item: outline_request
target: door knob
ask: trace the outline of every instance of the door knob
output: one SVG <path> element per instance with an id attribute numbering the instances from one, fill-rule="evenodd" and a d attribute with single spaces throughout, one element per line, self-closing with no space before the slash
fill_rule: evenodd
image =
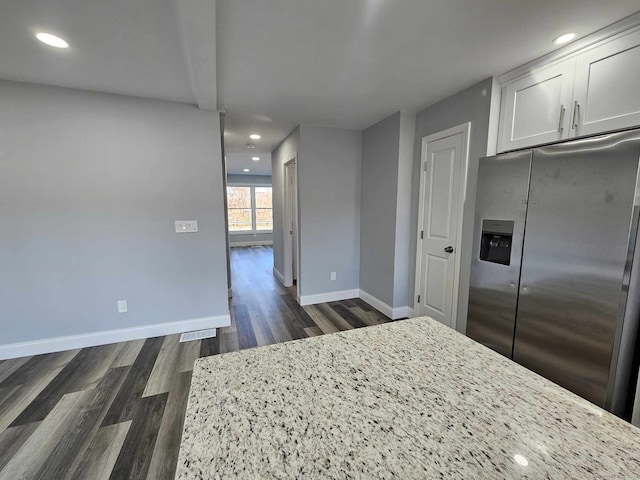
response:
<path id="1" fill-rule="evenodd" d="M 444 251 L 447 253 L 452 253 L 454 252 L 454 248 L 452 246 L 448 246 L 444 248 Z"/>

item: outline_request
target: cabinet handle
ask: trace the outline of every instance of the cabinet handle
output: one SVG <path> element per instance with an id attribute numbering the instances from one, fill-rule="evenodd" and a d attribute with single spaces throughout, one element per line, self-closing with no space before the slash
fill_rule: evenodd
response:
<path id="1" fill-rule="evenodd" d="M 558 128 L 558 132 L 560 132 L 560 134 L 563 130 L 563 126 L 565 114 L 566 109 L 565 109 L 564 105 L 561 105 L 559 119 Z"/>
<path id="2" fill-rule="evenodd" d="M 577 129 L 578 125 L 579 119 L 580 106 L 577 100 L 576 100 L 574 104 L 573 118 L 572 123 L 572 129 Z"/>

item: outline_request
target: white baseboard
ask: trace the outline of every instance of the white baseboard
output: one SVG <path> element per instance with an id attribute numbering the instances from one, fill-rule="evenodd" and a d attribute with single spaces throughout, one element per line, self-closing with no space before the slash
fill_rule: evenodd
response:
<path id="1" fill-rule="evenodd" d="M 411 318 L 414 310 L 407 306 L 397 307 L 394 308 L 385 303 L 372 295 L 363 290 L 359 290 L 359 298 L 368 303 L 386 316 L 394 320 L 404 318 Z"/>
<path id="2" fill-rule="evenodd" d="M 273 273 L 274 275 L 283 286 L 284 286 L 285 282 L 285 280 L 283 275 L 274 265 L 273 269 Z"/>
<path id="3" fill-rule="evenodd" d="M 2 345 L 0 345 L 0 360 L 62 351 L 134 340 L 181 333 L 192 331 L 229 326 L 231 322 L 230 314 L 223 315 L 143 326 L 84 334 Z"/>
<path id="4" fill-rule="evenodd" d="M 299 298 L 299 303 L 301 306 L 310 305 L 335 301 L 350 299 L 359 297 L 359 289 L 350 289 L 352 290 L 347 290 L 323 293 L 322 294 L 306 295 L 301 295 Z"/>
<path id="5" fill-rule="evenodd" d="M 231 248 L 236 247 L 257 246 L 268 246 L 273 245 L 273 241 L 271 240 L 266 240 L 262 241 L 256 241 L 234 242 L 230 242 L 230 246 Z"/>

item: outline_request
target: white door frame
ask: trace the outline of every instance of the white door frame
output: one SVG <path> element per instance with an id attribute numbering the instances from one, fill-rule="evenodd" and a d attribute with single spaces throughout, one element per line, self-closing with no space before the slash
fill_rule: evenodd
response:
<path id="1" fill-rule="evenodd" d="M 292 235 L 289 233 L 293 222 L 293 217 L 294 213 L 291 208 L 291 202 L 290 198 L 291 192 L 289 185 L 289 166 L 296 163 L 296 190 L 298 189 L 297 174 L 297 152 L 291 159 L 284 163 L 283 168 L 283 177 L 284 181 L 283 196 L 283 225 L 282 225 L 284 257 L 284 270 L 283 274 L 284 280 L 284 286 L 288 287 L 293 285 L 293 254 Z M 298 244 L 296 250 L 296 264 L 298 269 L 297 282 L 299 291 L 300 283 L 300 266 L 299 259 L 300 255 L 299 228 L 297 234 Z"/>
<path id="2" fill-rule="evenodd" d="M 455 249 L 457 254 L 455 258 L 451 317 L 452 315 L 452 328 L 457 329 L 457 311 L 459 290 L 462 237 L 463 217 L 466 194 L 471 122 L 462 124 L 434 134 L 422 137 L 420 172 L 419 209 L 416 236 L 417 240 L 416 257 L 416 267 L 414 301 L 414 311 L 416 316 L 419 311 L 418 296 L 421 290 L 421 266 L 422 254 L 421 233 L 424 229 L 424 203 L 426 196 L 426 176 L 425 163 L 427 159 L 427 150 L 428 144 L 444 138 L 463 133 L 463 163 L 461 171 L 462 177 L 460 184 L 460 197 L 457 226 L 457 235 Z"/>

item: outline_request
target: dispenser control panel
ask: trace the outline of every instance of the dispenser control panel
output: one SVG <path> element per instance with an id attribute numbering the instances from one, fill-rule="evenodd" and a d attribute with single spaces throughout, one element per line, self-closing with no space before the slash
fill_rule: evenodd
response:
<path id="1" fill-rule="evenodd" d="M 514 226 L 514 221 L 502 220 L 494 220 L 484 219 L 482 225 L 482 229 L 480 253 L 480 260 L 505 265 L 510 265 L 511 250 Z"/>

